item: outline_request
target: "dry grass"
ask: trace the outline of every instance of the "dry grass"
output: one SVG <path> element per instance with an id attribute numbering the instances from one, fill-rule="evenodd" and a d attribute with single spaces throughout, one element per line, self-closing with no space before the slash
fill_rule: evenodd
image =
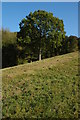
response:
<path id="1" fill-rule="evenodd" d="M 3 76 L 2 82 L 3 80 L 3 116 L 4 118 L 9 117 L 14 118 L 18 117 L 18 118 L 22 117 L 29 118 L 46 118 L 50 117 L 57 118 L 77 118 L 78 116 L 78 52 L 74 52 L 72 53 L 67 54 L 59 56 L 58 56 L 40 61 L 35 62 L 27 64 L 17 66 L 3 69 L 2 71 L 3 73 L 2 78 Z"/>

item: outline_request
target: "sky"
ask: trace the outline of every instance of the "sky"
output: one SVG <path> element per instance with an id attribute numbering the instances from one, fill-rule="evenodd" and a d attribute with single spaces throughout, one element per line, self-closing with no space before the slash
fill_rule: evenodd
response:
<path id="1" fill-rule="evenodd" d="M 19 24 L 23 18 L 25 18 L 30 12 L 34 12 L 36 10 L 44 10 L 48 12 L 52 12 L 54 17 L 58 17 L 58 18 L 63 20 L 64 24 L 64 30 L 66 31 L 66 35 L 71 36 L 69 35 L 73 35 L 78 36 L 78 3 L 76 2 L 2 2 L 2 24 L 3 28 L 7 28 L 8 29 L 12 32 L 17 32 L 21 29 L 19 29 Z"/>

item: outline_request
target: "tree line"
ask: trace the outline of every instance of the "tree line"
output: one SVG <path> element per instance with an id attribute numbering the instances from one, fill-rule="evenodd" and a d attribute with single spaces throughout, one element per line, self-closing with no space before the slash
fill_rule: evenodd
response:
<path id="1" fill-rule="evenodd" d="M 52 57 L 58 55 L 60 55 L 72 52 L 77 51 L 79 47 L 78 47 L 80 44 L 80 40 L 78 37 L 74 36 L 69 36 L 69 37 L 65 35 L 66 33 L 64 30 L 64 25 L 63 20 L 61 20 L 58 18 L 54 17 L 52 13 L 41 10 L 37 10 L 39 11 L 35 11 L 34 13 L 30 12 L 30 14 L 23 19 L 22 20 L 19 25 L 20 26 L 20 30 L 19 32 L 15 32 L 13 33 L 8 30 L 2 30 L 2 68 L 12 66 L 29 62 L 31 62 L 43 59 Z"/>

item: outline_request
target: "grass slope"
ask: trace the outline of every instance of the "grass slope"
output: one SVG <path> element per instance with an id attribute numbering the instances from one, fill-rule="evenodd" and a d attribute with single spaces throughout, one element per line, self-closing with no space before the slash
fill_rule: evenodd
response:
<path id="1" fill-rule="evenodd" d="M 2 77 L 3 77 L 2 81 L 3 85 L 3 110 L 3 118 L 9 117 L 12 118 L 22 118 L 20 117 L 27 118 L 50 118 L 48 117 L 55 118 L 77 118 L 78 116 L 78 70 L 78 52 L 75 52 L 71 53 L 43 60 L 39 62 L 37 62 L 21 65 L 9 68 L 4 69 L 2 70 L 3 74 Z"/>

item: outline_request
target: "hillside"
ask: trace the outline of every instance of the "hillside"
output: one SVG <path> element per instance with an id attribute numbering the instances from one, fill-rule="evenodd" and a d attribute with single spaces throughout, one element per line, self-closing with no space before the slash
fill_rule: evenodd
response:
<path id="1" fill-rule="evenodd" d="M 78 116 L 78 70 L 78 52 L 74 52 L 67 54 L 58 56 L 40 61 L 41 62 L 37 62 L 21 65 L 19 65 L 14 67 L 6 68 L 2 70 L 3 74 L 2 77 L 3 77 L 2 81 L 3 99 L 3 118 L 8 118 L 6 117 L 15 118 L 22 118 L 20 117 L 27 118 L 49 118 L 47 117 L 54 118 L 77 118 Z"/>

